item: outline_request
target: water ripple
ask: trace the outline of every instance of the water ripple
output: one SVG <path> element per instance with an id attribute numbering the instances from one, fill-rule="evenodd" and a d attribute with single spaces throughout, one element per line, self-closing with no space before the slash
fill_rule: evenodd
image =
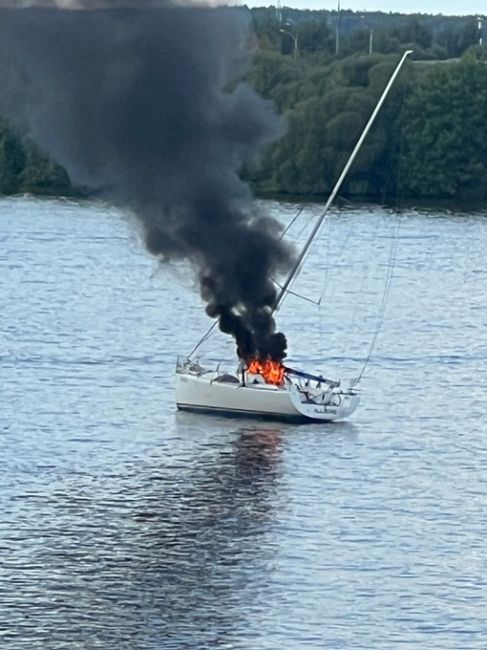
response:
<path id="1" fill-rule="evenodd" d="M 175 357 L 195 344 L 208 322 L 184 272 L 157 271 L 123 217 L 107 204 L 22 198 L 0 200 L 3 347 L 0 358 L 2 405 L 0 412 L 0 646 L 6 650 L 163 649 L 388 648 L 484 649 L 486 636 L 487 570 L 484 548 L 487 534 L 483 376 L 487 352 L 483 313 L 487 224 L 477 215 L 439 214 L 359 208 L 332 213 L 319 246 L 311 254 L 312 273 L 300 277 L 302 295 L 323 296 L 320 320 L 305 312 L 299 298 L 290 296 L 278 316 L 290 340 L 290 364 L 302 361 L 330 373 L 339 366 L 347 377 L 358 376 L 376 325 L 395 219 L 401 219 L 397 266 L 385 320 L 362 384 L 363 404 L 352 422 L 295 426 L 175 413 L 172 385 Z M 206 352 L 216 365 L 233 342 L 216 338 Z M 306 206 L 298 235 L 304 237 L 321 206 Z M 295 206 L 271 204 L 267 207 L 282 220 L 292 218 Z M 329 242 L 346 241 L 348 245 L 335 248 Z"/>

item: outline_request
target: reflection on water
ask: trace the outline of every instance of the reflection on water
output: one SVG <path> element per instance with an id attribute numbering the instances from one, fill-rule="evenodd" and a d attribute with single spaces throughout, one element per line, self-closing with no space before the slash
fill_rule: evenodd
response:
<path id="1" fill-rule="evenodd" d="M 128 479 L 110 474 L 97 483 L 85 476 L 56 487 L 48 499 L 36 500 L 35 525 L 6 537 L 9 561 L 3 565 L 5 582 L 11 587 L 0 611 L 10 615 L 4 638 L 35 648 L 73 646 L 90 636 L 90 647 L 138 647 L 193 648 L 226 647 L 251 624 L 252 609 L 259 606 L 259 585 L 264 584 L 273 552 L 264 539 L 273 523 L 279 490 L 281 435 L 279 428 L 249 426 L 227 433 L 223 447 L 204 446 L 194 458 L 181 459 L 177 469 L 161 464 Z M 180 419 L 177 425 L 178 435 L 186 435 Z M 34 495 L 23 495 L 27 502 Z"/>
<path id="2" fill-rule="evenodd" d="M 162 476 L 151 476 L 155 486 L 147 502 L 148 510 L 140 509 L 135 516 L 137 521 L 146 521 L 146 526 L 135 542 L 145 560 L 136 579 L 155 618 L 163 621 L 166 644 L 172 640 L 174 647 L 211 647 L 228 644 L 237 632 L 251 624 L 250 616 L 258 594 L 258 584 L 265 581 L 266 566 L 271 550 L 262 542 L 273 520 L 279 469 L 279 453 L 280 439 L 278 430 L 245 429 L 229 435 L 233 440 L 227 447 L 212 458 L 200 457 L 175 490 L 174 484 L 166 485 Z"/>
<path id="3" fill-rule="evenodd" d="M 227 636 L 231 638 L 235 627 L 242 629 L 256 597 L 255 585 L 265 581 L 266 562 L 270 549 L 263 550 L 263 538 L 272 522 L 278 468 L 279 436 L 276 431 L 269 430 L 259 431 L 245 430 L 240 432 L 230 447 L 218 454 L 211 464 L 200 459 L 179 491 L 157 492 L 160 505 L 156 521 L 152 520 L 151 531 L 145 541 L 147 553 L 150 558 L 148 574 L 151 592 L 154 596 L 154 606 L 166 611 L 165 623 L 176 644 L 187 643 L 199 629 L 199 644 L 223 642 Z"/>

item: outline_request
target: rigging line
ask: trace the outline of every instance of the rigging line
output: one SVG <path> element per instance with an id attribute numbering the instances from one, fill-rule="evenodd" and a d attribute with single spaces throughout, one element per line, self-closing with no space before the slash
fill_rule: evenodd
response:
<path id="1" fill-rule="evenodd" d="M 363 296 L 365 288 L 366 282 L 369 278 L 371 266 L 371 257 L 377 254 L 376 253 L 372 245 L 377 240 L 377 232 L 379 228 L 379 219 L 374 219 L 374 226 L 369 234 L 366 242 L 365 249 L 368 253 L 361 266 L 359 273 L 361 279 L 358 291 L 359 296 Z M 355 326 L 357 315 L 362 307 L 358 299 L 353 304 L 353 310 L 349 324 L 349 330 L 352 331 Z"/>
<path id="2" fill-rule="evenodd" d="M 295 223 L 297 219 L 303 211 L 305 206 L 303 205 L 297 210 L 296 214 L 291 221 L 286 227 L 282 233 L 279 239 L 283 239 L 284 237 Z"/>
<path id="3" fill-rule="evenodd" d="M 397 218 L 394 229 L 393 238 L 391 242 L 390 253 L 385 285 L 378 315 L 375 331 L 370 344 L 368 352 L 361 371 L 357 378 L 353 379 L 350 385 L 352 387 L 356 386 L 361 381 L 372 355 L 380 332 L 383 324 L 389 295 L 392 284 L 397 257 L 398 241 L 398 235 L 400 227 L 399 216 Z"/>
<path id="4" fill-rule="evenodd" d="M 320 305 L 320 302 L 299 293 L 295 291 L 288 289 L 287 292 L 289 294 L 302 299 L 315 305 L 318 306 Z M 277 281 L 273 280 L 277 287 L 281 289 L 281 286 Z"/>
<path id="5" fill-rule="evenodd" d="M 201 345 L 208 339 L 217 325 L 218 321 L 215 320 L 211 326 L 204 335 L 198 342 L 188 356 L 188 359 L 190 359 Z"/>
<path id="6" fill-rule="evenodd" d="M 325 349 L 324 340 L 324 332 L 323 323 L 322 310 L 321 297 L 318 306 L 318 320 L 320 339 L 320 349 L 321 357 L 324 358 L 325 354 L 325 352 L 324 347 Z"/>
<path id="7" fill-rule="evenodd" d="M 309 229 L 313 222 L 313 215 L 311 215 L 311 219 L 310 219 L 304 223 L 301 229 L 297 234 L 295 237 L 296 244 L 298 243 L 301 238 L 306 232 Z"/>
<path id="8" fill-rule="evenodd" d="M 335 269 L 340 265 L 344 258 L 345 249 L 347 246 L 352 230 L 353 224 L 353 220 L 348 224 L 348 228 L 343 242 L 337 256 L 337 260 L 334 265 Z M 329 287 L 331 283 L 331 278 L 329 278 L 330 272 L 330 264 L 327 263 L 323 273 L 323 288 L 320 296 L 318 302 L 320 305 L 323 302 L 328 292 Z M 327 253 L 329 256 L 329 237 L 328 239 Z M 341 219 L 341 215 L 339 215 L 336 223 Z"/>
<path id="9" fill-rule="evenodd" d="M 324 251 L 324 265 L 321 276 L 322 276 L 321 284 L 322 288 L 320 295 L 318 299 L 318 303 L 320 306 L 327 291 L 329 280 L 331 266 L 330 261 L 331 255 L 330 250 L 331 246 L 331 242 L 335 240 L 335 228 L 338 226 L 341 216 L 339 211 L 334 222 L 332 221 L 327 233 L 326 242 L 326 247 Z M 321 310 L 320 312 L 319 311 L 321 317 Z"/>
<path id="10" fill-rule="evenodd" d="M 292 290 L 288 289 L 287 292 L 289 294 L 295 296 L 313 304 L 317 306 L 321 305 L 319 304 L 321 303 L 306 296 L 300 294 Z"/>
<path id="11" fill-rule="evenodd" d="M 295 295 L 306 299 L 314 304 L 319 306 L 322 300 L 322 296 L 320 296 L 317 301 L 311 298 L 306 298 L 288 288 L 285 289 L 285 294 L 281 300 L 281 305 L 285 301 L 288 295 Z M 303 235 L 313 222 L 308 222 L 303 227 L 295 239 L 298 240 Z M 292 283 L 293 286 L 298 279 L 303 269 L 303 265 L 300 265 L 293 278 Z M 329 251 L 331 238 L 329 235 L 326 239 L 327 246 L 326 257 L 329 257 Z M 327 279 L 329 267 L 327 265 L 323 273 L 324 279 L 324 285 Z M 329 213 L 327 217 L 337 216 L 337 220 L 341 218 L 340 213 Z M 281 284 L 274 281 L 282 293 L 285 283 Z M 346 242 L 341 246 L 340 252 L 343 253 L 346 243 Z M 322 213 L 320 213 L 316 219 L 322 219 Z M 289 283 L 288 287 L 291 286 Z"/>

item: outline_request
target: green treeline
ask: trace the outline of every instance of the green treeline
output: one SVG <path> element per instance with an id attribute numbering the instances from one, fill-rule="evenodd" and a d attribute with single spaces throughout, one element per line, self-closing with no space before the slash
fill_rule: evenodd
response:
<path id="1" fill-rule="evenodd" d="M 286 10 L 280 17 L 271 9 L 254 10 L 254 22 L 260 45 L 248 79 L 263 96 L 272 100 L 286 117 L 288 128 L 286 135 L 267 150 L 262 158 L 247 167 L 246 174 L 259 194 L 325 195 L 330 192 L 403 52 L 411 48 L 414 54 L 402 70 L 355 162 L 341 194 L 366 197 L 374 200 L 394 202 L 402 198 L 433 198 L 483 201 L 487 198 L 487 50 L 477 44 L 482 36 L 477 18 L 344 12 Z"/>
<path id="2" fill-rule="evenodd" d="M 77 193 L 72 187 L 68 176 L 64 170 L 42 153 L 36 145 L 28 139 L 22 138 L 12 129 L 8 125 L 4 119 L 0 119 L 0 195 L 7 195 L 27 192 L 37 194 L 59 194 L 64 195 Z"/>
<path id="3" fill-rule="evenodd" d="M 325 195 L 330 192 L 403 51 L 413 49 L 414 55 L 401 72 L 349 175 L 341 194 L 393 202 L 401 198 L 440 198 L 483 201 L 487 198 L 487 78 L 486 48 L 478 45 L 481 34 L 475 17 L 405 16 L 394 14 L 287 10 L 278 17 L 274 8 L 252 10 L 256 38 L 255 55 L 246 79 L 262 95 L 272 101 L 287 122 L 287 131 L 281 140 L 269 146 L 260 159 L 247 164 L 242 173 L 259 195 Z M 26 193 L 76 194 L 65 171 L 47 157 L 32 143 L 14 132 L 4 119 L 0 119 L 0 194 Z M 7 62 L 0 61 L 0 88 L 0 112 L 10 85 L 18 83 Z"/>
<path id="4" fill-rule="evenodd" d="M 487 195 L 487 65 L 469 56 L 460 62 L 431 65 L 410 62 L 401 72 L 345 183 L 343 194 L 393 202 L 401 198 L 453 198 L 463 200 L 484 200 Z M 266 151 L 262 159 L 248 167 L 247 176 L 260 194 L 326 194 L 330 192 L 398 61 L 398 55 L 358 55 L 325 64 L 286 57 L 270 52 L 260 52 L 252 72 L 251 80 L 263 95 L 274 100 L 287 119 L 288 129 L 286 135 Z"/>

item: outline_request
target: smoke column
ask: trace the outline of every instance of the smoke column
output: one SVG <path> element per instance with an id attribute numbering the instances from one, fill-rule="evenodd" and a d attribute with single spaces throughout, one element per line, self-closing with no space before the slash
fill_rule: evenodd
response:
<path id="1" fill-rule="evenodd" d="M 0 22 L 0 49 L 17 59 L 30 80 L 21 104 L 11 105 L 11 116 L 44 150 L 65 167 L 74 182 L 92 188 L 118 204 L 130 209 L 141 223 L 148 251 L 165 261 L 185 258 L 196 268 L 208 316 L 219 319 L 220 329 L 235 336 L 239 356 L 245 360 L 255 356 L 280 360 L 285 356 L 285 335 L 276 332 L 271 310 L 277 294 L 272 279 L 289 268 L 292 253 L 280 239 L 278 223 L 258 212 L 248 188 L 237 175 L 243 163 L 282 132 L 282 125 L 270 104 L 258 96 L 247 84 L 234 85 L 249 50 L 249 13 L 242 8 L 174 7 L 160 1 L 138 2 L 136 7 L 124 0 L 40 0 L 33 2 L 22 0 L 22 9 L 7 9 L 8 1 L 3 0 Z"/>

